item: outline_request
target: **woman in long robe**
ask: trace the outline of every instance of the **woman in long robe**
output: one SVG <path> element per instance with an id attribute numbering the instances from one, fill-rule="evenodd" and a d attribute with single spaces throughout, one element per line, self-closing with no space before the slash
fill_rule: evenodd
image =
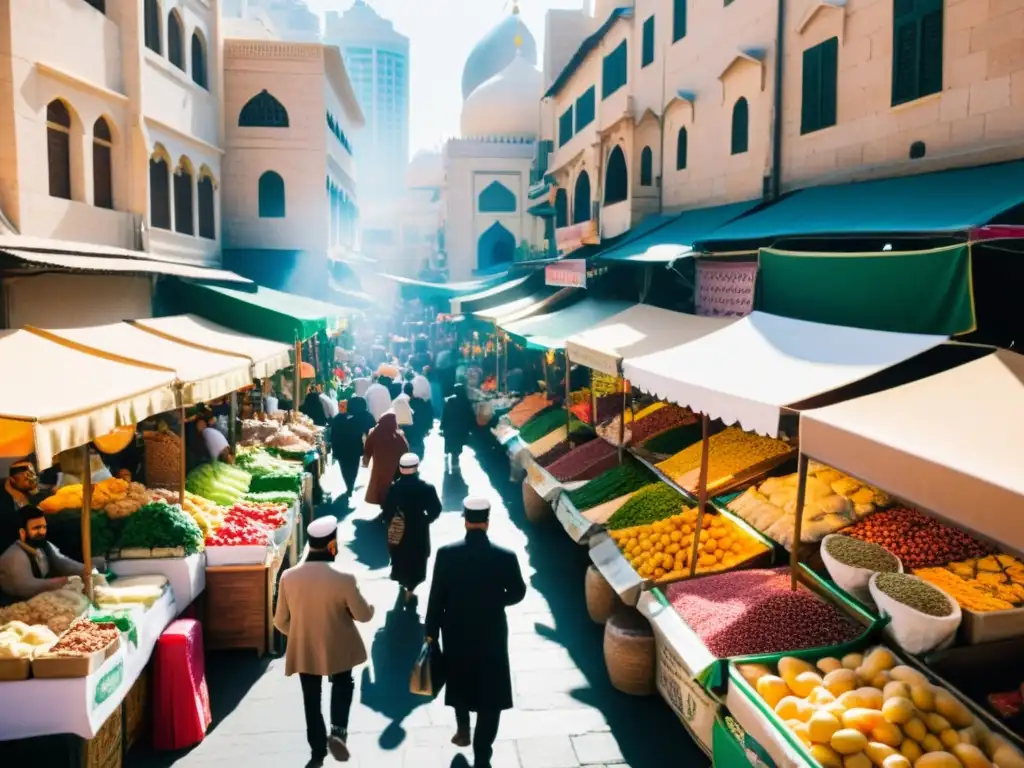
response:
<path id="1" fill-rule="evenodd" d="M 352 395 L 347 402 L 346 411 L 335 416 L 332 421 L 331 430 L 332 449 L 339 462 L 342 476 L 346 486 L 345 496 L 351 496 L 368 434 L 373 428 L 375 423 L 367 408 L 366 400 L 362 396 Z"/>
<path id="2" fill-rule="evenodd" d="M 398 582 L 403 588 L 405 601 L 409 602 L 416 587 L 425 581 L 431 546 L 429 527 L 440 515 L 442 506 L 436 489 L 418 475 L 419 460 L 414 454 L 408 454 L 402 457 L 399 477 L 390 488 L 383 510 L 385 526 L 389 526 L 394 517 L 400 513 L 404 521 L 404 531 L 399 544 L 389 547 L 392 567 L 391 580 Z"/>
<path id="3" fill-rule="evenodd" d="M 409 450 L 408 443 L 404 435 L 398 428 L 397 419 L 394 413 L 388 411 L 378 422 L 367 438 L 363 455 L 363 467 L 370 466 L 372 461 L 371 475 L 367 488 L 365 499 L 367 503 L 380 505 L 384 504 L 391 484 L 396 477 L 401 456 Z"/>

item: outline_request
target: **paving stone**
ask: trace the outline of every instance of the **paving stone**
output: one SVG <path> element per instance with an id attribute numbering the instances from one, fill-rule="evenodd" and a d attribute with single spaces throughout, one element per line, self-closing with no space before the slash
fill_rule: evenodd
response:
<path id="1" fill-rule="evenodd" d="M 521 764 L 533 768 L 576 768 L 579 764 L 570 738 L 563 736 L 523 739 L 516 740 L 516 746 Z"/>
<path id="2" fill-rule="evenodd" d="M 622 760 L 622 754 L 617 741 L 611 733 L 592 733 L 573 737 L 572 741 L 579 763 L 583 765 L 614 763 Z"/>

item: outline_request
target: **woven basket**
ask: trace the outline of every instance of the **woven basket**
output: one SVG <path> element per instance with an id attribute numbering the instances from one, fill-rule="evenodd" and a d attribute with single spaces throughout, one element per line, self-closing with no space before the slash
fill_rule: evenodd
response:
<path id="1" fill-rule="evenodd" d="M 153 439 L 149 433 L 144 433 L 144 464 L 146 483 L 149 487 L 160 487 L 172 490 L 177 490 L 180 484 L 180 467 L 182 459 L 182 447 L 180 439 L 169 440 L 165 439 Z"/>
<path id="2" fill-rule="evenodd" d="M 618 691 L 635 696 L 649 696 L 655 692 L 655 664 L 656 656 L 654 635 L 647 621 L 635 608 L 623 608 L 613 613 L 605 625 L 604 644 L 604 655 L 610 682 Z"/>
<path id="3" fill-rule="evenodd" d="M 621 600 L 595 566 L 591 564 L 587 570 L 585 578 L 585 585 L 586 605 L 589 616 L 597 624 L 605 624 L 613 613 L 622 605 Z"/>
<path id="4" fill-rule="evenodd" d="M 122 764 L 122 741 L 123 737 L 122 724 L 123 705 L 117 707 L 93 738 L 86 742 L 85 768 L 119 768 Z"/>
<path id="5" fill-rule="evenodd" d="M 527 520 L 533 523 L 538 523 L 551 515 L 553 511 L 551 505 L 540 496 L 532 487 L 527 479 L 522 482 L 522 493 L 524 510 Z"/>

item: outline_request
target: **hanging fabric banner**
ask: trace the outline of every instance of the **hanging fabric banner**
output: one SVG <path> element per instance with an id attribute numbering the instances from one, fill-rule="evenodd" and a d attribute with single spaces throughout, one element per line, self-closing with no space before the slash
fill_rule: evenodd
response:
<path id="1" fill-rule="evenodd" d="M 733 316 L 744 316 L 753 311 L 758 264 L 754 262 L 725 262 L 702 260 L 696 263 L 696 314 L 702 316 L 728 317 Z"/>

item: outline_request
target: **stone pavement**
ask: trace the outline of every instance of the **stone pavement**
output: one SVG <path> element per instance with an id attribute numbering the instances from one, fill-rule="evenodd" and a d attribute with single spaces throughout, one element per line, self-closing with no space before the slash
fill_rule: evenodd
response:
<path id="1" fill-rule="evenodd" d="M 494 768 L 533 768 L 707 766 L 709 762 L 659 696 L 639 699 L 618 693 L 609 685 L 603 659 L 602 629 L 588 620 L 582 591 L 587 555 L 567 538 L 556 523 L 534 528 L 522 516 L 520 488 L 507 482 L 507 461 L 488 446 L 463 455 L 461 476 L 445 474 L 440 438 L 431 435 L 421 469 L 424 477 L 443 489 L 444 512 L 432 530 L 434 548 L 462 537 L 461 499 L 470 492 L 492 498 L 491 538 L 518 553 L 529 588 L 525 601 L 509 610 L 511 662 L 516 709 L 503 713 L 493 761 Z M 339 563 L 356 574 L 365 596 L 378 608 L 373 622 L 360 626 L 372 660 L 356 673 L 357 686 L 350 724 L 351 765 L 366 768 L 443 768 L 467 764 L 454 759 L 460 752 L 472 761 L 471 750 L 459 750 L 449 743 L 455 727 L 453 710 L 408 693 L 409 673 L 423 636 L 422 619 L 429 585 L 420 586 L 418 614 L 396 606 L 398 587 L 389 580 L 384 528 L 371 520 L 379 509 L 360 503 L 366 472 L 360 474 L 351 511 L 339 500 L 323 509 L 342 517 Z M 298 678 L 284 678 L 283 659 L 258 659 L 245 652 L 208 654 L 206 669 L 215 721 L 204 742 L 184 753 L 160 754 L 137 750 L 128 757 L 127 768 L 174 765 L 183 768 L 223 766 L 235 761 L 247 768 L 300 768 L 309 758 Z M 341 487 L 336 465 L 325 483 L 328 489 Z"/>

